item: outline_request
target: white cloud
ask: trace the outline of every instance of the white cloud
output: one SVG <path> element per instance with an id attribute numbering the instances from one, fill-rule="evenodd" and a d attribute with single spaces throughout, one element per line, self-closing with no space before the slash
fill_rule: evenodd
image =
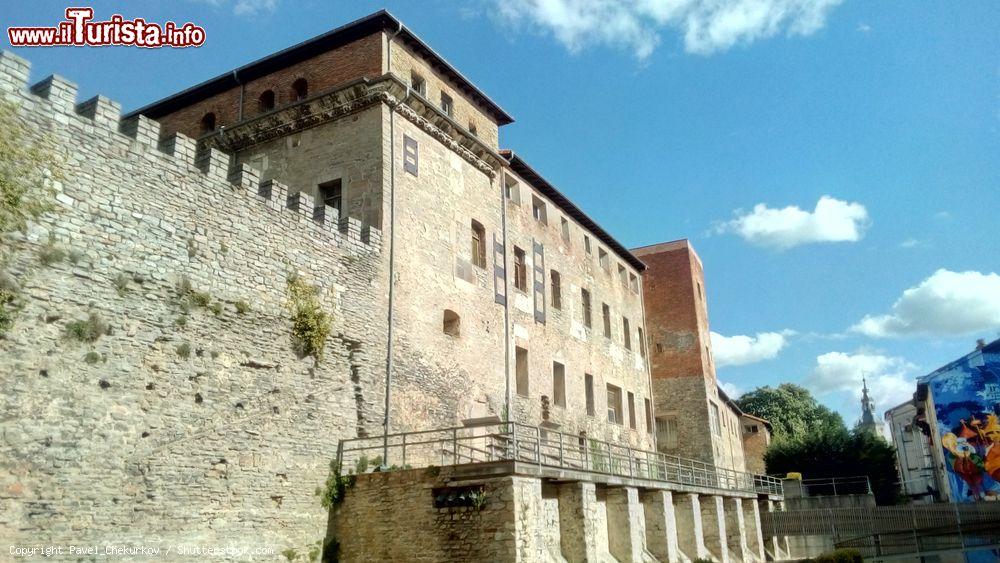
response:
<path id="1" fill-rule="evenodd" d="M 886 410 L 899 404 L 911 397 L 915 389 L 915 381 L 912 375 L 917 367 L 900 357 L 893 357 L 871 352 L 860 351 L 855 353 L 831 352 L 816 357 L 816 366 L 807 381 L 810 387 L 819 395 L 839 394 L 844 400 L 843 406 L 847 412 L 856 412 L 859 417 L 861 410 L 859 401 L 862 394 L 862 377 L 866 378 L 871 397 L 875 401 L 877 418 L 882 419 L 881 414 Z"/>
<path id="2" fill-rule="evenodd" d="M 790 35 L 809 35 L 824 27 L 827 13 L 842 0 L 493 0 L 502 19 L 514 25 L 525 23 L 531 26 L 549 31 L 572 52 L 594 44 L 631 49 L 639 59 L 647 58 L 660 42 L 660 31 L 673 28 L 682 35 L 686 52 L 706 55 L 726 50 L 738 44 L 748 44 L 756 40 L 771 37 L 783 31 Z"/>
<path id="3" fill-rule="evenodd" d="M 796 206 L 790 206 L 779 209 L 768 207 L 765 203 L 757 204 L 750 213 L 739 210 L 735 211 L 736 218 L 717 226 L 716 233 L 735 233 L 752 244 L 780 249 L 786 249 L 809 243 L 830 242 L 855 242 L 861 239 L 870 221 L 866 208 L 860 203 L 843 201 L 827 196 L 821 196 L 812 212 L 806 211 Z"/>
<path id="4" fill-rule="evenodd" d="M 759 333 L 755 336 L 742 335 L 724 336 L 715 332 L 710 333 L 715 363 L 719 367 L 734 365 L 745 365 L 775 358 L 787 344 L 787 336 L 794 334 L 791 330 L 781 332 L 769 332 Z"/>
<path id="5" fill-rule="evenodd" d="M 1000 275 L 994 273 L 984 274 L 976 271 L 954 272 L 944 269 L 940 269 L 915 287 L 908 288 L 893 305 L 889 313 L 882 315 L 867 315 L 850 330 L 872 337 L 885 337 L 919 335 L 954 336 L 1000 328 Z"/>
<path id="6" fill-rule="evenodd" d="M 921 244 L 919 240 L 912 238 L 908 238 L 901 242 L 900 245 L 903 248 L 913 248 L 918 246 Z"/>
<path id="7" fill-rule="evenodd" d="M 232 4 L 232 10 L 235 15 L 242 16 L 253 16 L 259 14 L 269 14 L 274 12 L 278 6 L 279 0 L 235 0 L 235 2 L 230 2 L 230 0 L 195 0 L 197 1 L 217 7 L 222 7 Z"/>
<path id="8" fill-rule="evenodd" d="M 739 398 L 743 393 L 741 389 L 735 385 L 731 383 L 719 380 L 718 385 L 723 391 L 729 397 L 734 400 Z"/>
<path id="9" fill-rule="evenodd" d="M 858 24 L 857 28 L 856 28 L 858 32 L 867 34 L 868 33 L 872 31 L 872 27 L 869 24 L 862 22 Z"/>

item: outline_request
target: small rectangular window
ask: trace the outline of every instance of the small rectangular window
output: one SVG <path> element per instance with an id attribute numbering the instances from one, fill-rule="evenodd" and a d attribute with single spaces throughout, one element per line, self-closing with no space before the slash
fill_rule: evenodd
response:
<path id="1" fill-rule="evenodd" d="M 474 136 L 478 136 L 478 131 L 475 122 L 470 121 L 468 125 L 468 131 Z"/>
<path id="2" fill-rule="evenodd" d="M 623 325 L 623 342 L 626 349 L 631 350 L 631 341 L 630 326 L 628 318 L 622 317 Z"/>
<path id="3" fill-rule="evenodd" d="M 630 283 L 629 283 L 631 291 L 636 294 L 639 292 L 639 288 L 638 277 L 633 273 L 629 273 L 629 279 Z"/>
<path id="4" fill-rule="evenodd" d="M 590 292 L 586 289 L 581 289 L 581 294 L 583 318 L 584 325 L 588 328 L 592 326 L 591 301 Z"/>
<path id="5" fill-rule="evenodd" d="M 678 447 L 678 426 L 676 417 L 661 417 L 656 419 L 657 443 L 659 447 L 670 450 Z"/>
<path id="6" fill-rule="evenodd" d="M 651 403 L 650 399 L 646 398 L 644 399 L 645 419 L 646 429 L 647 433 L 651 434 L 653 433 L 652 412 Z"/>
<path id="7" fill-rule="evenodd" d="M 638 327 L 638 340 L 640 356 L 645 358 L 646 352 L 644 334 L 642 327 Z"/>
<path id="8" fill-rule="evenodd" d="M 454 108 L 452 99 L 447 93 L 441 92 L 441 109 L 447 116 L 452 117 Z"/>
<path id="9" fill-rule="evenodd" d="M 528 351 L 520 347 L 516 347 L 515 362 L 516 386 L 516 393 L 521 396 L 527 397 L 529 393 L 528 362 Z"/>
<path id="10" fill-rule="evenodd" d="M 602 248 L 598 248 L 599 263 L 602 269 L 609 273 L 610 273 L 610 261 L 608 253 Z"/>
<path id="11" fill-rule="evenodd" d="M 592 374 L 585 374 L 585 388 L 586 410 L 587 415 L 594 416 L 595 412 L 594 382 Z"/>
<path id="12" fill-rule="evenodd" d="M 584 243 L 585 253 L 589 255 L 593 254 L 592 253 L 592 249 L 590 236 L 584 235 Z"/>
<path id="13" fill-rule="evenodd" d="M 636 427 L 635 399 L 633 392 L 629 391 L 627 394 L 627 398 L 629 414 L 629 427 L 634 430 Z"/>
<path id="14" fill-rule="evenodd" d="M 408 136 L 404 135 L 403 140 L 403 157 L 404 171 L 418 177 L 418 144 L 416 140 Z"/>
<path id="15" fill-rule="evenodd" d="M 609 423 L 620 424 L 624 423 L 622 403 L 622 394 L 620 388 L 610 384 L 607 384 L 607 415 Z"/>
<path id="16" fill-rule="evenodd" d="M 474 265 L 481 268 L 486 268 L 486 240 L 484 226 L 477 221 L 472 220 L 471 225 L 471 260 Z"/>
<path id="17" fill-rule="evenodd" d="M 565 369 L 564 365 L 558 362 L 553 362 L 553 404 L 557 406 L 564 407 L 566 406 L 565 380 Z"/>
<path id="18" fill-rule="evenodd" d="M 342 217 L 342 179 L 337 179 L 332 181 L 321 184 L 318 187 L 320 197 L 324 205 L 337 209 L 339 215 Z"/>
<path id="19" fill-rule="evenodd" d="M 539 222 L 547 225 L 546 208 L 545 202 L 536 196 L 532 196 L 532 211 L 534 219 Z"/>
<path id="20" fill-rule="evenodd" d="M 610 307 L 605 302 L 602 306 L 602 312 L 603 322 L 604 336 L 609 339 L 612 338 L 610 312 Z"/>
<path id="21" fill-rule="evenodd" d="M 625 267 L 620 262 L 618 265 L 618 273 L 621 284 L 623 288 L 628 289 L 628 284 L 627 271 Z"/>
<path id="22" fill-rule="evenodd" d="M 525 251 L 521 248 L 514 246 L 514 282 L 515 288 L 521 291 L 526 291 L 527 286 L 526 281 L 526 270 Z"/>
<path id="23" fill-rule="evenodd" d="M 424 78 L 415 72 L 411 72 L 411 88 L 415 91 L 422 96 L 426 96 L 426 82 Z"/>
<path id="24" fill-rule="evenodd" d="M 517 205 L 520 205 L 519 187 L 518 182 L 508 175 L 504 175 L 504 194 L 506 199 Z"/>
<path id="25" fill-rule="evenodd" d="M 551 286 L 551 296 L 552 306 L 554 309 L 561 310 L 561 275 L 555 270 L 550 270 Z"/>
<path id="26" fill-rule="evenodd" d="M 570 244 L 570 226 L 568 221 L 565 217 L 561 217 L 561 235 L 564 242 L 567 246 Z"/>
<path id="27" fill-rule="evenodd" d="M 713 402 L 710 402 L 710 427 L 712 434 L 717 436 L 721 436 L 720 412 L 718 405 Z"/>

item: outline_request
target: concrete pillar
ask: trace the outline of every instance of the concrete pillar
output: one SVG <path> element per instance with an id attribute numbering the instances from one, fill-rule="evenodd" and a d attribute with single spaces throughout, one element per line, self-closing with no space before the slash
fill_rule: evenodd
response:
<path id="1" fill-rule="evenodd" d="M 759 561 L 765 561 L 764 545 L 761 527 L 761 521 L 758 501 L 754 499 L 743 501 L 744 517 L 748 547 L 750 554 Z"/>
<path id="2" fill-rule="evenodd" d="M 725 517 L 724 500 L 722 496 L 714 495 L 702 496 L 702 528 L 705 547 L 715 560 L 725 563 L 729 563 L 729 555 Z"/>
<path id="3" fill-rule="evenodd" d="M 660 561 L 666 563 L 679 563 L 681 559 L 679 553 L 677 526 L 673 497 L 673 492 L 655 489 L 644 491 L 640 497 L 644 508 L 646 531 L 646 546 L 649 552 Z"/>
<path id="4" fill-rule="evenodd" d="M 705 545 L 702 524 L 702 514 L 699 495 L 684 493 L 674 495 L 676 525 L 679 551 L 683 553 L 687 559 L 708 558 L 709 554 Z"/>
<path id="5" fill-rule="evenodd" d="M 574 563 L 598 560 L 596 521 L 597 504 L 595 483 L 586 482 L 573 482 L 559 485 L 558 490 L 560 534 L 560 545 L 562 554 L 568 563 Z"/>
<path id="6" fill-rule="evenodd" d="M 632 487 L 615 487 L 607 489 L 608 535 L 609 541 L 609 551 L 619 561 L 625 562 L 642 561 L 646 540 L 643 508 L 639 501 L 638 489 Z"/>
<path id="7" fill-rule="evenodd" d="M 744 499 L 737 497 L 728 499 L 729 506 L 725 513 L 727 542 L 730 560 L 735 562 L 740 561 L 747 563 L 754 561 L 749 556 L 748 544 L 744 514 Z"/>

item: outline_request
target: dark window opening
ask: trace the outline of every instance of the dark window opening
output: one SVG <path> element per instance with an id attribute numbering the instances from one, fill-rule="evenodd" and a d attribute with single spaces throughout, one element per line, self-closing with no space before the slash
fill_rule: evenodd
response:
<path id="1" fill-rule="evenodd" d="M 514 282 L 515 288 L 521 291 L 526 291 L 526 270 L 525 251 L 515 246 L 514 251 Z"/>
<path id="2" fill-rule="evenodd" d="M 486 240 L 484 226 L 477 221 L 472 220 L 471 227 L 471 243 L 472 263 L 476 266 L 482 268 L 486 268 Z"/>
<path id="3" fill-rule="evenodd" d="M 292 90 L 294 97 L 295 101 L 300 101 L 306 98 L 308 94 L 308 84 L 305 78 L 299 78 L 293 82 L 292 86 Z"/>
<path id="4" fill-rule="evenodd" d="M 216 115 L 212 112 L 205 114 L 201 120 L 201 132 L 206 133 L 214 131 L 216 128 Z"/>
<path id="5" fill-rule="evenodd" d="M 276 101 L 274 90 L 267 90 L 261 94 L 258 100 L 258 108 L 259 112 L 265 112 L 274 109 Z"/>
<path id="6" fill-rule="evenodd" d="M 443 314 L 443 332 L 448 335 L 454 337 L 460 337 L 460 316 L 454 311 L 446 309 Z"/>
<path id="7" fill-rule="evenodd" d="M 342 217 L 342 179 L 338 179 L 318 185 L 319 196 L 324 205 L 335 208 Z"/>
<path id="8" fill-rule="evenodd" d="M 551 281 L 551 285 L 552 307 L 555 309 L 561 309 L 561 276 L 558 271 L 552 270 L 550 273 Z"/>

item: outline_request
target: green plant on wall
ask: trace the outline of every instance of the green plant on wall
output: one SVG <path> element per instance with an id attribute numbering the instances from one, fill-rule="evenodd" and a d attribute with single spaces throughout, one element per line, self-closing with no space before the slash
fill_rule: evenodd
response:
<path id="1" fill-rule="evenodd" d="M 97 312 L 90 312 L 87 319 L 83 320 L 74 320 L 67 323 L 65 327 L 65 337 L 71 341 L 91 343 L 95 342 L 102 336 L 109 333 L 110 327 Z"/>
<path id="2" fill-rule="evenodd" d="M 343 500 L 347 489 L 354 486 L 355 480 L 355 475 L 351 474 L 345 475 L 341 475 L 341 469 L 335 460 L 330 462 L 330 471 L 323 488 L 317 489 L 316 493 L 320 498 L 322 507 L 329 509 L 338 504 Z M 367 459 L 365 459 L 365 465 L 367 468 Z"/>
<path id="3" fill-rule="evenodd" d="M 52 183 L 61 180 L 60 165 L 50 149 L 39 142 L 30 139 L 27 126 L 18 119 L 15 106 L 8 102 L 0 102 L 0 233 L 26 230 L 28 222 L 53 209 L 54 190 Z"/>
<path id="4" fill-rule="evenodd" d="M 312 356 L 318 364 L 322 359 L 326 341 L 330 333 L 332 325 L 331 316 L 320 307 L 318 288 L 305 282 L 297 275 L 292 274 L 287 278 L 288 305 L 292 322 L 292 339 L 296 352 L 302 356 Z"/>

